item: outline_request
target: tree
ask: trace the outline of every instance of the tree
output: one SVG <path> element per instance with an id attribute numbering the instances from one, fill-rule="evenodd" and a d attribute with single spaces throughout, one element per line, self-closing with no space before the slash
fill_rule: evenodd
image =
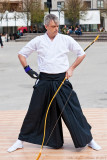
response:
<path id="1" fill-rule="evenodd" d="M 87 8 L 86 4 L 82 2 L 84 1 L 82 0 L 66 0 L 65 3 L 65 17 L 69 20 L 73 27 L 74 26 L 75 26 L 79 19 L 83 17 L 80 17 L 84 14 L 80 15 L 80 12 L 81 10 L 83 14 L 83 11 L 85 15 L 86 14 Z"/>
<path id="2" fill-rule="evenodd" d="M 3 13 L 6 11 L 10 11 L 11 5 L 10 6 L 10 1 L 8 0 L 2 0 L 2 2 L 0 4 L 0 12 Z"/>
<path id="3" fill-rule="evenodd" d="M 0 19 L 1 21 L 6 11 L 11 12 L 12 11 L 13 12 L 15 9 L 15 11 L 19 11 L 22 9 L 18 6 L 17 5 L 17 4 L 12 5 L 14 4 L 10 2 L 12 1 L 8 0 L 1 0 L 0 3 Z M 12 9 L 14 8 L 14 10 Z"/>
<path id="4" fill-rule="evenodd" d="M 5 13 L 5 11 L 10 11 L 10 1 L 8 0 L 2 0 L 2 2 L 0 4 L 0 20 L 1 22 Z"/>
<path id="5" fill-rule="evenodd" d="M 23 9 L 25 13 L 26 11 L 27 15 L 27 21 L 31 20 L 32 25 L 36 24 L 37 28 L 37 33 L 38 31 L 38 25 L 43 22 L 44 14 L 44 10 L 41 9 L 41 0 L 24 0 Z M 28 22 L 27 25 L 28 27 Z"/>

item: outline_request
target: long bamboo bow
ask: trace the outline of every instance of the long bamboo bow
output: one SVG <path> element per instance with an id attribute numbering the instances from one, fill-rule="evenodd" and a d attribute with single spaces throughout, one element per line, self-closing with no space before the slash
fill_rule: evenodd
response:
<path id="1" fill-rule="evenodd" d="M 63 81 L 61 83 L 57 90 L 53 96 L 48 106 L 46 113 L 44 125 L 44 133 L 41 147 L 40 151 L 37 158 L 36 159 L 36 160 L 40 160 L 39 159 L 42 153 L 44 143 L 46 130 L 46 126 L 47 116 L 51 105 L 54 99 L 61 88 L 64 83 L 66 79 L 66 76 Z M 71 95 L 71 93 L 67 100 L 62 110 L 62 111 L 59 116 L 58 119 L 55 124 L 52 131 L 51 132 L 51 133 L 47 141 L 49 141 L 51 134 L 52 136 L 53 131 L 57 124 L 59 119 L 60 118 L 65 107 Z M 84 50 L 85 52 L 99 37 L 99 35 L 97 35 L 97 36 L 94 40 L 94 41 L 89 44 Z"/>

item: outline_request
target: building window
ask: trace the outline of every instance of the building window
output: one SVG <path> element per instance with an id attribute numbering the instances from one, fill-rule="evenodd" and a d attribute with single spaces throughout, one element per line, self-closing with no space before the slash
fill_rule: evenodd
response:
<path id="1" fill-rule="evenodd" d="M 97 0 L 97 8 L 104 8 L 104 0 Z"/>
<path id="2" fill-rule="evenodd" d="M 87 7 L 88 8 L 90 9 L 91 7 L 91 1 L 84 1 L 84 3 Z"/>
<path id="3" fill-rule="evenodd" d="M 65 6 L 65 2 L 63 1 L 58 1 L 57 4 L 57 6 L 61 6 L 61 8 L 64 8 Z"/>

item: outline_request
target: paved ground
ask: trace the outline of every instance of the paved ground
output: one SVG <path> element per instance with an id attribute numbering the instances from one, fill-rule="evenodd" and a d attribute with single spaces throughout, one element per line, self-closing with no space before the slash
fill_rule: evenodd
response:
<path id="1" fill-rule="evenodd" d="M 107 73 L 106 69 L 107 69 L 107 42 L 97 42 L 91 46 L 87 51 L 87 55 L 85 59 L 81 65 L 76 69 L 73 76 L 70 80 L 73 84 L 74 88 L 78 94 L 84 113 L 92 127 L 92 131 L 94 139 L 102 146 L 102 150 L 97 152 L 93 150 L 88 147 L 81 151 L 79 151 L 74 148 L 72 140 L 64 124 L 63 123 L 64 138 L 65 142 L 63 148 L 56 150 L 44 148 L 42 155 L 40 160 L 70 160 L 68 159 L 77 160 L 107 160 L 107 123 L 106 125 L 107 117 Z M 29 104 L 30 99 L 32 92 L 32 86 L 34 85 L 35 81 L 26 74 L 21 66 L 17 57 L 17 53 L 26 43 L 9 42 L 4 44 L 4 48 L 2 50 L 0 47 L 0 160 L 35 160 L 40 150 L 40 146 L 28 143 L 24 143 L 24 149 L 14 152 L 10 154 L 6 152 L 8 147 L 16 140 L 24 117 Z M 33 69 L 37 71 L 37 66 L 36 61 L 37 57 L 34 52 L 28 59 L 28 63 Z M 69 55 L 70 65 L 74 61 L 75 55 L 70 53 Z M 84 48 L 90 43 L 88 42 L 83 42 L 79 44 Z"/>
<path id="2" fill-rule="evenodd" d="M 104 108 L 102 107 L 107 107 L 107 70 L 106 72 L 107 66 L 107 42 L 96 42 L 86 51 L 87 55 L 85 59 L 82 63 L 75 71 L 73 77 L 69 79 L 72 83 L 77 93 L 81 103 L 82 107 L 99 107 Z M 24 42 L 9 42 L 4 44 L 4 48 L 0 48 L 0 110 L 27 109 L 29 104 L 30 98 L 33 90 L 32 89 L 33 84 L 34 86 L 35 80 L 30 78 L 24 71 L 18 60 L 17 56 L 17 52 L 27 43 Z M 28 59 L 28 63 L 31 67 L 32 68 L 37 71 L 37 65 L 36 61 L 37 57 L 36 53 L 33 53 Z M 73 60 L 75 59 L 75 55 L 71 53 L 69 55 L 70 64 L 72 64 Z M 89 45 L 89 42 L 81 42 L 80 45 L 81 45 L 83 49 L 88 45 Z"/>

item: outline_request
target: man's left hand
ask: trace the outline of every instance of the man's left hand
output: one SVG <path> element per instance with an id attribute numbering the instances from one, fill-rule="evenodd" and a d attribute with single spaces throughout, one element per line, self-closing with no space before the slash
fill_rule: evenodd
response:
<path id="1" fill-rule="evenodd" d="M 65 74 L 66 79 L 69 79 L 73 74 L 73 70 L 74 69 L 70 68 L 66 71 L 66 76 Z"/>

